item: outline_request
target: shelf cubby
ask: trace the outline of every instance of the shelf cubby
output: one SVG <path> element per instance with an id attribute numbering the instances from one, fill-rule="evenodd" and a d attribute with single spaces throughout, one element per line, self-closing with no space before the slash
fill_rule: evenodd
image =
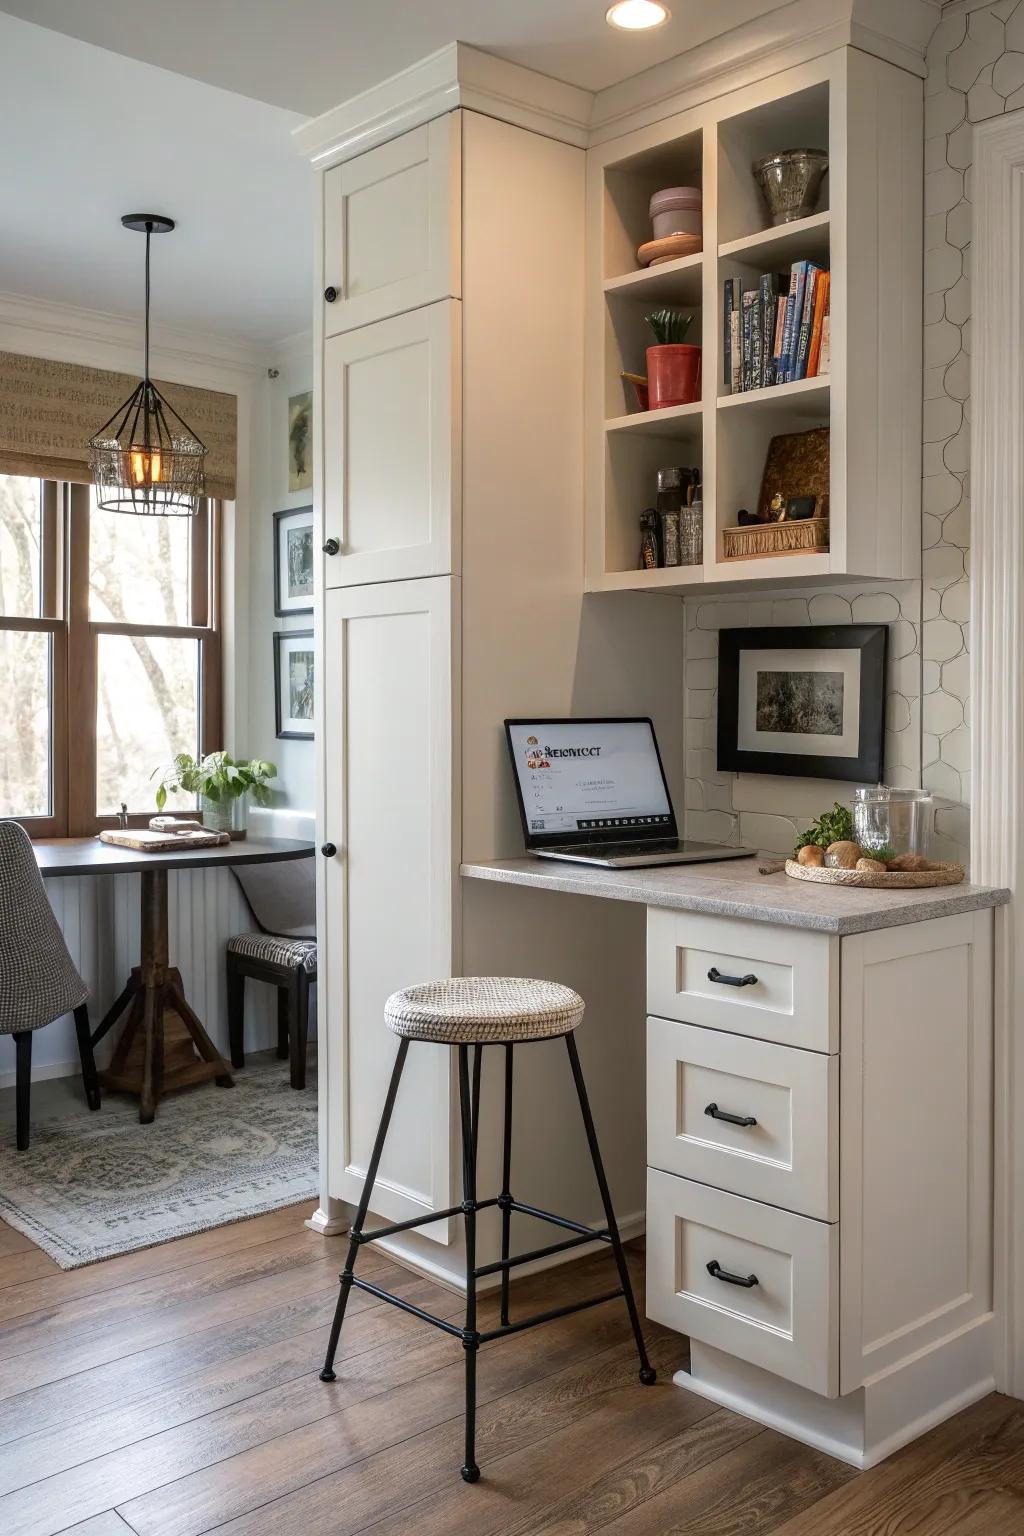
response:
<path id="1" fill-rule="evenodd" d="M 586 486 L 587 506 L 586 584 L 589 590 L 685 591 L 799 580 L 906 579 L 920 574 L 920 456 L 922 103 L 919 83 L 903 70 L 854 48 L 841 48 L 630 131 L 588 150 Z M 821 376 L 732 395 L 724 378 L 723 284 L 731 276 L 753 287 L 763 272 L 784 272 L 804 258 L 830 269 L 830 372 Z M 756 507 L 768 443 L 778 433 L 803 431 L 822 424 L 831 430 L 830 552 L 725 561 L 720 530 L 736 524 L 738 509 Z M 690 339 L 702 345 L 702 399 L 695 405 L 642 414 L 624 391 L 619 371 L 646 372 L 644 313 L 667 304 L 687 308 L 695 315 Z M 705 555 L 701 566 L 650 572 L 637 570 L 640 513 L 655 502 L 657 468 L 674 463 L 702 466 Z M 787 225 L 771 226 L 751 165 L 756 159 L 786 148 L 825 148 L 831 165 L 814 212 Z M 652 236 L 647 208 L 653 191 L 680 183 L 703 187 L 703 253 L 655 269 L 637 269 L 635 248 Z"/>

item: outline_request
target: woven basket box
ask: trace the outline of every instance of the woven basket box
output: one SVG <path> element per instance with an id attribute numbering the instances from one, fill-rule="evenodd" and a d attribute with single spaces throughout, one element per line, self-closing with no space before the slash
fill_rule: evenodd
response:
<path id="1" fill-rule="evenodd" d="M 740 526 L 723 529 L 723 559 L 745 559 L 784 555 L 827 553 L 829 548 L 829 520 L 826 516 L 807 519 Z"/>

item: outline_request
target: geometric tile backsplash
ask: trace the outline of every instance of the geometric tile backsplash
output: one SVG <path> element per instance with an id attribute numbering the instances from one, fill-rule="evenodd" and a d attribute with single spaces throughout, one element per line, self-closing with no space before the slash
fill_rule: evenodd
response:
<path id="1" fill-rule="evenodd" d="M 925 88 L 923 473 L 922 581 L 752 597 L 686 598 L 685 613 L 686 830 L 690 836 L 739 841 L 784 853 L 805 823 L 834 799 L 850 800 L 850 785 L 755 775 L 717 775 L 714 750 L 715 674 L 718 629 L 727 626 L 883 620 L 891 623 L 887 684 L 885 774 L 889 784 L 922 784 L 937 797 L 935 850 L 938 856 L 968 860 L 970 781 L 969 639 L 970 635 L 970 335 L 971 173 L 974 124 L 1024 107 L 1024 0 L 962 1 L 945 9 L 928 46 Z"/>

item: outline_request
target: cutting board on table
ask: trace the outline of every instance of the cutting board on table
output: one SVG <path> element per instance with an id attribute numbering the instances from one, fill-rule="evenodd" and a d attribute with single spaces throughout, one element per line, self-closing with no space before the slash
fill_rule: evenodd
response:
<path id="1" fill-rule="evenodd" d="M 108 829 L 100 832 L 99 840 L 112 845 L 136 851 L 164 852 L 222 845 L 230 842 L 230 835 L 225 832 L 206 831 L 181 834 L 154 831 L 147 829 Z"/>

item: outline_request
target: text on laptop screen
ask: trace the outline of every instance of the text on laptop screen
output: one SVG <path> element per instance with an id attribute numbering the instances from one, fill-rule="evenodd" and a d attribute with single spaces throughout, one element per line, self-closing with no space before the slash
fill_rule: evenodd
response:
<path id="1" fill-rule="evenodd" d="M 527 827 L 530 835 L 671 827 L 672 816 L 650 724 L 645 721 L 570 721 L 553 724 L 512 724 L 508 729 L 521 790 Z"/>

